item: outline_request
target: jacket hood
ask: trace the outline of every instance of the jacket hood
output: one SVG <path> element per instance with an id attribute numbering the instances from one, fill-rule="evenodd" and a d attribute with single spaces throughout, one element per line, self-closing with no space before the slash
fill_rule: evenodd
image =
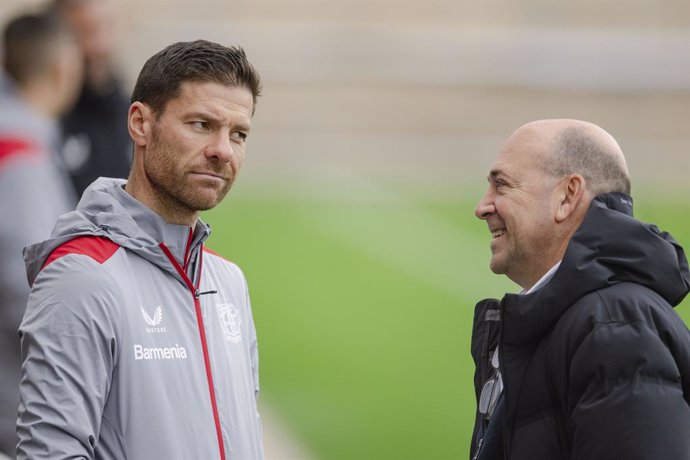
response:
<path id="1" fill-rule="evenodd" d="M 656 292 L 672 306 L 679 305 L 690 289 L 690 273 L 687 260 L 682 248 L 669 233 L 662 232 L 654 225 L 641 222 L 632 217 L 632 199 L 623 193 L 608 193 L 596 197 L 592 202 L 583 222 L 571 239 L 560 265 L 553 277 L 544 287 L 526 295 L 508 294 L 504 297 L 505 313 L 505 324 L 511 324 L 510 333 L 503 338 L 509 342 L 522 343 L 538 338 L 551 329 L 560 316 L 577 300 L 588 293 L 622 282 L 632 282 L 646 287 Z"/>
<path id="2" fill-rule="evenodd" d="M 59 246 L 75 238 L 82 236 L 96 236 L 108 238 L 118 245 L 135 253 L 179 278 L 179 274 L 172 263 L 161 249 L 160 243 L 164 243 L 182 266 L 189 241 L 191 228 L 183 225 L 168 224 L 158 215 L 136 200 L 123 189 L 127 181 L 123 179 L 99 178 L 86 189 L 75 211 L 64 214 L 58 220 L 49 239 L 26 247 L 23 252 L 29 284 L 32 285 L 51 253 Z M 198 246 L 210 235 L 210 228 L 199 219 L 191 243 L 193 248 Z"/>

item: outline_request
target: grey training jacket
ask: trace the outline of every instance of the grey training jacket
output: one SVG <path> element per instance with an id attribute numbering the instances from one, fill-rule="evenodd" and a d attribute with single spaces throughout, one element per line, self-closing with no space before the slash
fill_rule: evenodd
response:
<path id="1" fill-rule="evenodd" d="M 125 180 L 100 178 L 86 190 L 76 211 L 61 216 L 49 240 L 26 248 L 24 254 L 32 290 L 20 332 L 23 363 L 20 390 L 18 459 L 180 459 L 263 459 L 261 426 L 256 404 L 259 389 L 257 343 L 245 279 L 237 266 L 206 250 L 203 245 L 211 230 L 200 220 L 193 233 L 189 227 L 168 224 L 124 191 Z"/>
<path id="2" fill-rule="evenodd" d="M 16 430 L 17 410 L 19 402 L 20 347 L 18 329 L 24 314 L 29 292 L 21 250 L 28 244 L 43 240 L 49 236 L 57 218 L 62 214 L 75 208 L 77 201 L 57 150 L 58 132 L 56 123 L 34 110 L 21 99 L 12 84 L 0 75 L 0 321 L 0 453 L 14 457 L 17 443 Z"/>

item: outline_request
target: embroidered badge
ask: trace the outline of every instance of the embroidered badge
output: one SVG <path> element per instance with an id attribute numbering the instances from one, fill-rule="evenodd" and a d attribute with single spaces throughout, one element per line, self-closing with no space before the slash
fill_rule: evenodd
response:
<path id="1" fill-rule="evenodd" d="M 225 340 L 233 343 L 237 343 L 241 341 L 241 319 L 238 310 L 235 305 L 227 303 L 229 304 L 217 304 L 216 306 L 220 321 L 221 326 Z"/>

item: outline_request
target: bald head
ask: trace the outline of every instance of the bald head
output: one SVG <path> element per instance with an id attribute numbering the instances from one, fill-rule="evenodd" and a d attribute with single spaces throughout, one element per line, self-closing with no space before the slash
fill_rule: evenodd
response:
<path id="1" fill-rule="evenodd" d="M 561 119 L 533 121 L 518 129 L 515 134 L 524 131 L 529 132 L 543 146 L 542 155 L 542 165 L 545 172 L 554 177 L 563 177 L 570 174 L 580 174 L 585 180 L 586 190 L 593 196 L 609 192 L 619 192 L 630 194 L 630 176 L 624 156 L 616 140 L 607 132 L 595 124 L 579 120 Z"/>
<path id="2" fill-rule="evenodd" d="M 597 195 L 608 192 L 630 192 L 629 176 L 624 157 L 616 141 L 605 131 L 594 124 L 575 120 L 541 120 L 526 124 L 515 131 L 504 144 L 488 175 L 489 188 L 475 209 L 475 215 L 486 222 L 492 235 L 491 246 L 492 256 L 490 265 L 495 274 L 504 274 L 525 289 L 529 289 L 552 267 L 562 259 L 571 238 L 584 219 L 592 199 Z"/>

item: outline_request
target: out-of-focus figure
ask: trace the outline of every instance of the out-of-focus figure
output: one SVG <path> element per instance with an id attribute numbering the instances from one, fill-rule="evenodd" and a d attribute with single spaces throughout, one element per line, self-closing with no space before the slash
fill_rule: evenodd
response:
<path id="1" fill-rule="evenodd" d="M 84 64 L 84 75 L 78 100 L 69 112 L 62 117 L 62 125 L 65 141 L 63 155 L 76 191 L 80 196 L 88 185 L 100 176 L 127 178 L 130 168 L 132 147 L 126 124 L 129 100 L 122 88 L 114 69 L 114 51 L 116 42 L 114 4 L 109 0 L 54 0 L 54 9 L 71 27 L 78 41 Z"/>
<path id="2" fill-rule="evenodd" d="M 0 451 L 14 458 L 17 441 L 15 430 L 19 400 L 20 358 L 18 328 L 25 311 L 29 290 L 21 249 L 28 244 L 46 238 L 50 233 L 58 216 L 74 207 L 76 196 L 57 150 L 60 140 L 57 118 L 75 101 L 82 72 L 82 65 L 77 46 L 70 31 L 54 14 L 43 13 L 18 17 L 8 22 L 3 35 L 3 66 L 5 75 L 0 75 L 0 217 L 0 330 Z"/>

